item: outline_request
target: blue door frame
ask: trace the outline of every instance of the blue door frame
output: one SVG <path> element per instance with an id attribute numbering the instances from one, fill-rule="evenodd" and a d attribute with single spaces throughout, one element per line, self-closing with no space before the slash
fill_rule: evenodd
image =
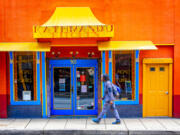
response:
<path id="1" fill-rule="evenodd" d="M 98 99 L 98 79 L 97 81 L 98 75 L 98 64 L 97 60 L 95 60 L 73 59 L 74 60 L 70 59 L 72 60 L 50 60 L 49 63 L 50 74 L 51 98 L 51 115 L 97 115 L 98 113 L 98 103 L 97 105 Z M 94 69 L 94 101 L 94 109 L 92 110 L 78 110 L 77 107 L 77 101 L 75 100 L 77 95 L 76 78 L 76 68 L 80 68 L 81 67 L 85 68 L 88 67 L 93 67 Z M 54 78 L 53 72 L 54 68 L 58 68 L 56 67 L 69 67 L 71 71 L 71 89 L 71 109 L 54 109 L 53 104 L 54 100 L 53 98 L 54 86 L 54 82 L 53 76 Z"/>

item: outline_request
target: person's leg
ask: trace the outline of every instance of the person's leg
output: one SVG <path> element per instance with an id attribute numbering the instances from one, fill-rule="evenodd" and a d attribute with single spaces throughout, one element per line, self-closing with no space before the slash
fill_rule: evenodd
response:
<path id="1" fill-rule="evenodd" d="M 111 105 L 111 109 L 112 108 L 115 118 L 116 118 L 116 121 L 111 124 L 116 124 L 120 123 L 120 117 L 116 107 L 114 103 Z"/>
<path id="2" fill-rule="evenodd" d="M 104 114 L 106 114 L 107 110 L 109 109 L 110 105 L 109 103 L 105 103 L 101 112 L 97 118 L 99 119 L 99 120 L 103 118 Z"/>
<path id="3" fill-rule="evenodd" d="M 98 116 L 97 118 L 93 118 L 92 121 L 96 123 L 99 123 L 101 119 L 102 119 L 104 115 L 107 111 L 110 106 L 110 104 L 109 103 L 105 103 L 101 112 Z"/>

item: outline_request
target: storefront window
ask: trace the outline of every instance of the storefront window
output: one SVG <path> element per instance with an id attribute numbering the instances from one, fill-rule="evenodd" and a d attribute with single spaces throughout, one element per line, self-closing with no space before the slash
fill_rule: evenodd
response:
<path id="1" fill-rule="evenodd" d="M 15 94 L 14 92 L 15 100 L 16 101 L 32 101 L 37 100 L 36 87 L 36 53 L 26 52 L 18 52 L 14 53 L 14 88 Z"/>
<path id="2" fill-rule="evenodd" d="M 135 71 L 134 73 L 135 67 L 135 56 L 134 51 L 117 51 L 113 53 L 113 71 L 113 78 L 114 84 L 115 84 L 121 88 L 120 93 L 119 100 L 135 100 L 135 84 L 134 86 L 135 78 Z"/>
<path id="3" fill-rule="evenodd" d="M 77 85 L 77 109 L 80 110 L 93 110 L 94 108 L 95 101 L 94 90 L 95 92 L 94 83 L 94 68 L 90 67 L 89 68 L 85 67 L 80 67 L 82 68 L 76 68 Z"/>

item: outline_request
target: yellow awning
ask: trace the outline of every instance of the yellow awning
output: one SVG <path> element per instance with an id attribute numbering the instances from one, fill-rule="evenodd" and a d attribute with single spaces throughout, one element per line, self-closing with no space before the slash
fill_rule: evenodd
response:
<path id="1" fill-rule="evenodd" d="M 30 51 L 41 52 L 49 52 L 50 50 L 50 45 L 48 43 L 44 43 L 30 42 L 22 42 L 20 43 L 16 42 L 0 42 L 0 49 L 1 53 L 3 51 L 25 51 L 32 52 Z"/>
<path id="2" fill-rule="evenodd" d="M 113 37 L 114 33 L 114 29 L 113 25 L 107 25 L 100 22 L 94 15 L 89 7 L 57 7 L 53 14 L 47 22 L 42 25 L 33 27 L 33 37 L 36 38 L 70 38 L 89 37 Z"/>
<path id="3" fill-rule="evenodd" d="M 109 41 L 105 42 L 98 42 L 98 50 L 102 51 L 113 50 L 155 50 L 158 48 L 150 41 Z"/>
<path id="4" fill-rule="evenodd" d="M 48 21 L 41 26 L 85 26 L 92 25 L 90 26 L 97 25 L 106 25 L 97 20 L 96 18 L 89 7 L 57 7 L 55 11 Z"/>

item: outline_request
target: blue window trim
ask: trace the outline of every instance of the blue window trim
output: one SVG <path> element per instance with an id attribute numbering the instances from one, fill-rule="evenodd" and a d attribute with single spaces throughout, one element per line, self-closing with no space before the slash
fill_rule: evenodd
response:
<path id="1" fill-rule="evenodd" d="M 105 70 L 106 66 L 105 68 L 106 65 L 105 61 L 106 63 L 106 55 L 105 51 L 102 51 L 102 74 L 105 74 Z M 101 83 L 102 89 L 102 98 L 104 95 L 104 82 L 102 80 L 102 85 Z M 102 108 L 104 104 L 104 99 L 102 102 Z M 106 114 L 102 117 L 106 118 Z"/>
<path id="2" fill-rule="evenodd" d="M 14 65 L 13 58 L 13 52 L 11 52 L 9 53 L 10 57 L 10 104 L 13 105 L 39 105 L 41 104 L 40 97 L 40 54 L 38 51 L 36 54 L 37 58 L 36 56 L 37 59 L 36 60 L 36 76 L 37 82 L 36 80 L 37 92 L 37 101 L 15 101 L 14 98 L 14 72 L 13 65 L 14 67 L 13 63 Z"/>
<path id="3" fill-rule="evenodd" d="M 120 105 L 128 105 L 132 104 L 131 105 L 135 104 L 139 104 L 139 50 L 136 50 L 135 53 L 135 100 L 130 100 L 124 101 L 120 100 L 122 101 L 115 101 L 115 104 Z M 109 61 L 109 74 L 111 75 L 110 77 L 111 81 L 113 79 L 112 76 L 112 72 L 113 74 L 112 69 L 112 61 Z M 109 51 L 109 59 L 112 59 L 112 51 Z"/>
<path id="4" fill-rule="evenodd" d="M 46 53 L 44 52 L 41 53 L 42 68 L 42 116 L 43 118 L 47 118 L 48 117 L 47 114 L 47 97 L 46 82 Z"/>
<path id="5" fill-rule="evenodd" d="M 105 51 L 102 51 L 102 74 L 105 74 Z M 104 95 L 104 83 L 102 81 L 102 98 Z M 103 103 L 104 105 L 104 102 Z"/>
<path id="6" fill-rule="evenodd" d="M 111 83 L 113 81 L 113 77 L 112 64 L 112 51 L 109 51 L 109 76 Z"/>

